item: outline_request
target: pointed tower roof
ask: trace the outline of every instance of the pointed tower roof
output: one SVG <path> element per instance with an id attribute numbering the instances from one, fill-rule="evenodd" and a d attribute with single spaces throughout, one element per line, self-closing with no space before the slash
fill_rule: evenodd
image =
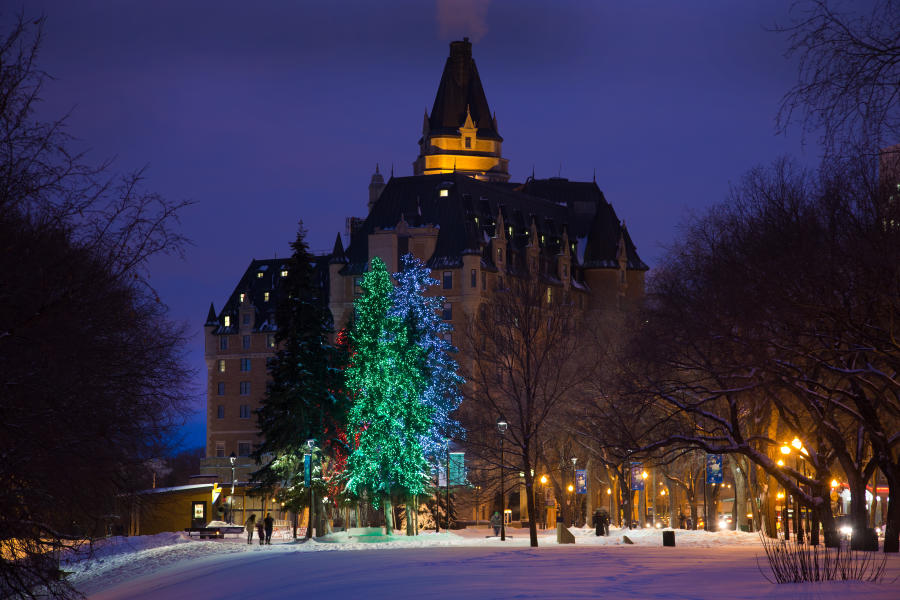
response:
<path id="1" fill-rule="evenodd" d="M 347 262 L 346 256 L 340 233 L 337 233 L 335 242 L 331 256 L 329 260 L 329 264 L 342 264 Z"/>
<path id="2" fill-rule="evenodd" d="M 431 133 L 439 133 L 444 131 L 455 132 L 466 121 L 467 109 L 478 130 L 478 136 L 484 138 L 501 139 L 496 129 L 496 122 L 492 116 L 472 54 L 472 46 L 467 37 L 460 41 L 455 41 L 450 43 L 450 55 L 446 62 L 428 123 Z"/>
<path id="3" fill-rule="evenodd" d="M 214 326 L 218 324 L 217 321 L 217 317 L 215 312 L 213 303 L 211 301 L 210 305 L 207 318 L 205 325 L 210 325 Z"/>

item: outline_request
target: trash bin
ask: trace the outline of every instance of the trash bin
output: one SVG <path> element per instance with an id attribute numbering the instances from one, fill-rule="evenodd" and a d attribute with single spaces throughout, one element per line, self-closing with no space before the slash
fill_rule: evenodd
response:
<path id="1" fill-rule="evenodd" d="M 675 534 L 674 530 L 666 530 L 662 532 L 663 546 L 666 547 L 675 547 Z"/>

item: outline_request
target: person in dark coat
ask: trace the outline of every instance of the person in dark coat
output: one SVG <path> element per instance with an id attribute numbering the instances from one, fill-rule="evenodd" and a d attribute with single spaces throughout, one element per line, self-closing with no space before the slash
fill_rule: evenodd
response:
<path id="1" fill-rule="evenodd" d="M 607 511 L 601 508 L 601 514 L 603 530 L 603 536 L 610 536 L 610 526 L 611 518 Z"/>
<path id="2" fill-rule="evenodd" d="M 600 509 L 596 509 L 593 516 L 592 523 L 595 529 L 595 536 L 599 536 L 603 535 L 604 528 L 603 521 L 603 516 Z"/>
<path id="3" fill-rule="evenodd" d="M 265 537 L 264 524 L 263 519 L 259 519 L 256 524 L 257 531 L 259 539 L 259 544 L 262 545 L 265 543 Z"/>
<path id="4" fill-rule="evenodd" d="M 492 526 L 495 536 L 499 536 L 501 527 L 501 518 L 499 512 L 495 511 L 495 513 L 491 516 L 490 521 L 490 525 Z"/>
<path id="5" fill-rule="evenodd" d="M 271 538 L 274 524 L 274 520 L 269 512 L 267 514 L 264 520 L 265 538 L 265 542 L 267 545 L 271 545 Z"/>
<path id="6" fill-rule="evenodd" d="M 247 532 L 247 543 L 250 544 L 252 543 L 252 538 L 256 523 L 256 515 L 252 513 L 245 522 L 245 528 Z"/>

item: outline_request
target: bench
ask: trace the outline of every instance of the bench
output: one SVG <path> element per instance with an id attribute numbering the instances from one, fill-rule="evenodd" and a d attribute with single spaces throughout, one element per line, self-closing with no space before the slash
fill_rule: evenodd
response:
<path id="1" fill-rule="evenodd" d="M 241 526 L 221 526 L 217 527 L 207 527 L 185 528 L 184 530 L 191 538 L 196 533 L 201 539 L 208 538 L 224 538 L 225 534 L 240 534 L 244 532 L 245 528 Z"/>

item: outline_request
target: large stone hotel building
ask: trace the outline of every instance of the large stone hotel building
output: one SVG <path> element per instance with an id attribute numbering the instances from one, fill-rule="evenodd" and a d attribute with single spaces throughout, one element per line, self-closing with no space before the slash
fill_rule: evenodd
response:
<path id="1" fill-rule="evenodd" d="M 547 301 L 567 300 L 586 310 L 618 310 L 640 296 L 647 267 L 641 260 L 627 231 L 595 182 L 576 182 L 561 178 L 537 179 L 530 177 L 523 183 L 511 183 L 496 119 L 490 110 L 467 39 L 452 43 L 430 115 L 426 113 L 412 177 L 391 177 L 386 184 L 377 169 L 369 186 L 368 215 L 363 219 L 351 219 L 349 243 L 346 248 L 339 233 L 331 254 L 319 257 L 316 271 L 338 328 L 346 323 L 360 290 L 359 282 L 371 257 L 380 256 L 392 271 L 398 270 L 399 257 L 408 252 L 425 261 L 438 281 L 433 293 L 446 297 L 442 318 L 459 326 L 462 316 L 473 311 L 505 278 L 520 273 L 536 274 L 546 289 Z M 253 260 L 218 313 L 211 307 L 205 325 L 205 355 L 208 375 L 207 398 L 206 472 L 227 483 L 231 475 L 229 456 L 237 457 L 237 480 L 246 482 L 252 466 L 248 456 L 259 440 L 255 413 L 266 389 L 266 361 L 274 354 L 275 307 L 287 268 L 283 260 Z"/>

